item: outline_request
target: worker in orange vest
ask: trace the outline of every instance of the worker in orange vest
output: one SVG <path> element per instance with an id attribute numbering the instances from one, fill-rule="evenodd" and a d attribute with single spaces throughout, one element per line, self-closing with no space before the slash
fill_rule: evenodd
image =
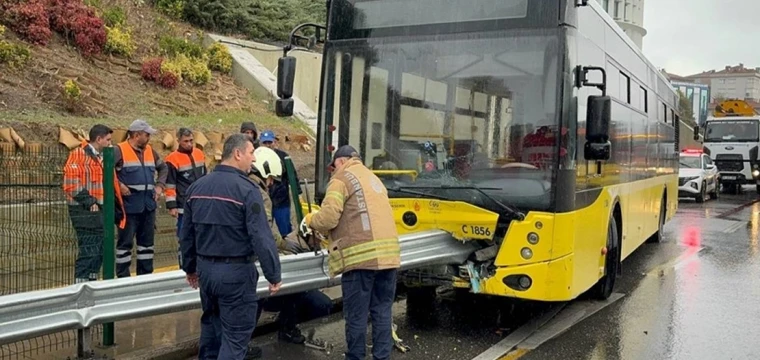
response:
<path id="1" fill-rule="evenodd" d="M 203 151 L 194 146 L 194 139 L 193 132 L 187 128 L 180 128 L 177 133 L 178 144 L 178 148 L 167 156 L 165 160 L 168 167 L 168 175 L 166 183 L 166 206 L 171 216 L 177 219 L 177 236 L 179 236 L 183 219 L 183 210 L 186 199 L 186 192 L 190 185 L 203 176 L 207 174 L 207 170 Z M 181 253 L 179 253 L 179 263 L 181 267 Z"/>
<path id="2" fill-rule="evenodd" d="M 103 239 L 104 235 L 103 208 L 104 193 L 102 155 L 103 148 L 111 146 L 112 129 L 104 125 L 98 124 L 89 129 L 89 141 L 85 141 L 78 147 L 71 151 L 63 168 L 64 176 L 63 190 L 66 195 L 69 215 L 76 233 L 79 252 L 75 265 L 75 281 L 79 283 L 98 279 L 103 257 Z M 114 176 L 115 197 L 117 210 L 116 222 L 120 228 L 124 228 L 126 221 L 120 189 Z"/>
<path id="3" fill-rule="evenodd" d="M 131 254 L 135 236 L 137 244 L 137 275 L 149 274 L 153 272 L 154 240 L 157 200 L 164 191 L 169 168 L 159 155 L 149 144 L 151 136 L 157 132 L 145 120 L 137 119 L 131 123 L 128 129 L 128 139 L 118 144 L 114 152 L 116 170 L 124 202 L 127 220 L 125 228 L 119 231 L 117 243 L 116 264 L 116 270 L 118 278 L 130 276 Z"/>

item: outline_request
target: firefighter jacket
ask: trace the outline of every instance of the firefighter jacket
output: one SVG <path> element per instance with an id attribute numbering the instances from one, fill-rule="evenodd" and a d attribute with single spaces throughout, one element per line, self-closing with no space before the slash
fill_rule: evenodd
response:
<path id="1" fill-rule="evenodd" d="M 127 141 L 118 144 L 115 159 L 118 181 L 128 187 L 130 191 L 130 195 L 123 195 L 125 209 L 127 214 L 139 214 L 145 211 L 154 211 L 157 206 L 155 199 L 156 174 L 158 173 L 158 184 L 164 186 L 167 176 L 167 166 L 149 144 L 144 149 L 136 151 Z"/>
<path id="2" fill-rule="evenodd" d="M 95 154 L 95 149 L 86 142 L 83 142 L 80 146 L 72 150 L 69 155 L 63 168 L 64 176 L 63 189 L 67 199 L 67 203 L 70 207 L 85 211 L 89 211 L 93 204 L 97 204 L 102 208 L 104 198 L 103 171 L 102 160 L 99 154 Z M 119 185 L 115 174 L 114 176 L 115 199 L 116 213 L 116 222 L 119 228 L 124 228 L 126 219 L 123 202 Z"/>
<path id="3" fill-rule="evenodd" d="M 178 213 L 182 215 L 184 205 L 186 198 L 186 192 L 190 185 L 198 179 L 207 173 L 204 154 L 200 149 L 193 147 L 191 154 L 177 150 L 169 154 L 165 159 L 168 169 L 168 173 L 166 183 L 166 205 L 167 209 L 178 209 Z"/>
<path id="4" fill-rule="evenodd" d="M 343 166 L 335 171 L 327 187 L 326 194 L 319 211 L 311 217 L 310 228 L 330 236 L 328 265 L 331 277 L 353 270 L 381 270 L 398 268 L 400 264 L 400 249 L 397 230 L 386 189 L 379 178 L 375 175 L 357 159 L 351 159 Z"/>

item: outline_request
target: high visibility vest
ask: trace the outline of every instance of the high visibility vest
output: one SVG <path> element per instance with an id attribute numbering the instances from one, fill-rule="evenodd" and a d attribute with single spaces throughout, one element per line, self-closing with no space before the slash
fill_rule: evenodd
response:
<path id="1" fill-rule="evenodd" d="M 155 210 L 157 206 L 154 198 L 155 190 L 155 183 L 156 167 L 153 149 L 148 144 L 143 151 L 143 161 L 141 162 L 137 154 L 128 142 L 124 141 L 118 145 L 121 150 L 123 160 L 123 164 L 121 168 L 117 173 L 118 179 L 121 183 L 128 187 L 130 191 L 130 195 L 123 196 L 125 208 L 127 214 L 137 214 L 147 211 L 151 211 Z"/>
<path id="2" fill-rule="evenodd" d="M 167 209 L 177 209 L 178 213 L 182 214 L 186 198 L 185 194 L 190 185 L 198 179 L 206 174 L 205 157 L 204 153 L 199 149 L 194 147 L 191 154 L 181 152 L 177 150 L 169 154 L 165 159 L 168 166 L 168 173 L 165 192 Z"/>
<path id="3" fill-rule="evenodd" d="M 81 205 L 76 199 L 77 195 L 84 191 L 89 195 L 96 199 L 97 204 L 103 205 L 104 196 L 103 173 L 102 160 L 89 155 L 86 151 L 89 144 L 85 141 L 78 147 L 72 150 L 64 166 L 64 176 L 63 189 L 67 199 L 67 204 L 73 206 Z M 114 186 L 116 205 L 121 211 L 121 216 L 117 216 L 116 220 L 119 228 L 124 228 L 126 219 L 124 215 L 124 206 L 119 184 L 115 175 L 113 186 Z"/>

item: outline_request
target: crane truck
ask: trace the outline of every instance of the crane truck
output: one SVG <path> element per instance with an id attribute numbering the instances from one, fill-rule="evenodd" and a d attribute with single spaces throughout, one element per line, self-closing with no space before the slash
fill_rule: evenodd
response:
<path id="1" fill-rule="evenodd" d="M 725 192 L 739 192 L 743 184 L 756 184 L 756 190 L 760 195 L 760 160 L 758 152 L 760 148 L 760 114 L 745 100 L 724 100 L 717 104 L 712 115 L 708 117 L 704 125 L 703 152 L 707 154 L 714 160 L 719 172 L 720 184 Z M 695 127 L 695 141 L 699 136 L 700 127 Z"/>

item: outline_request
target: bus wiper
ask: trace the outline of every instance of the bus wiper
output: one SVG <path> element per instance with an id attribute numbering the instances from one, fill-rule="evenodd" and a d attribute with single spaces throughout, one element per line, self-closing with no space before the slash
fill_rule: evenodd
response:
<path id="1" fill-rule="evenodd" d="M 473 190 L 477 191 L 488 199 L 499 206 L 503 210 L 511 215 L 519 221 L 523 221 L 525 218 L 525 214 L 509 205 L 506 205 L 484 191 L 485 190 L 502 190 L 499 188 L 492 188 L 480 187 L 469 185 L 462 186 L 460 185 L 455 186 L 443 185 L 437 186 L 415 186 L 399 187 L 407 189 L 409 188 L 428 189 L 439 189 L 462 190 Z M 425 195 L 428 196 L 436 196 L 434 195 Z"/>
<path id="2" fill-rule="evenodd" d="M 417 188 L 415 187 L 396 187 L 394 188 L 386 188 L 390 191 L 409 194 L 414 195 L 441 200 L 448 201 L 454 201 L 454 199 L 449 198 L 433 194 L 408 190 L 408 188 Z"/>

